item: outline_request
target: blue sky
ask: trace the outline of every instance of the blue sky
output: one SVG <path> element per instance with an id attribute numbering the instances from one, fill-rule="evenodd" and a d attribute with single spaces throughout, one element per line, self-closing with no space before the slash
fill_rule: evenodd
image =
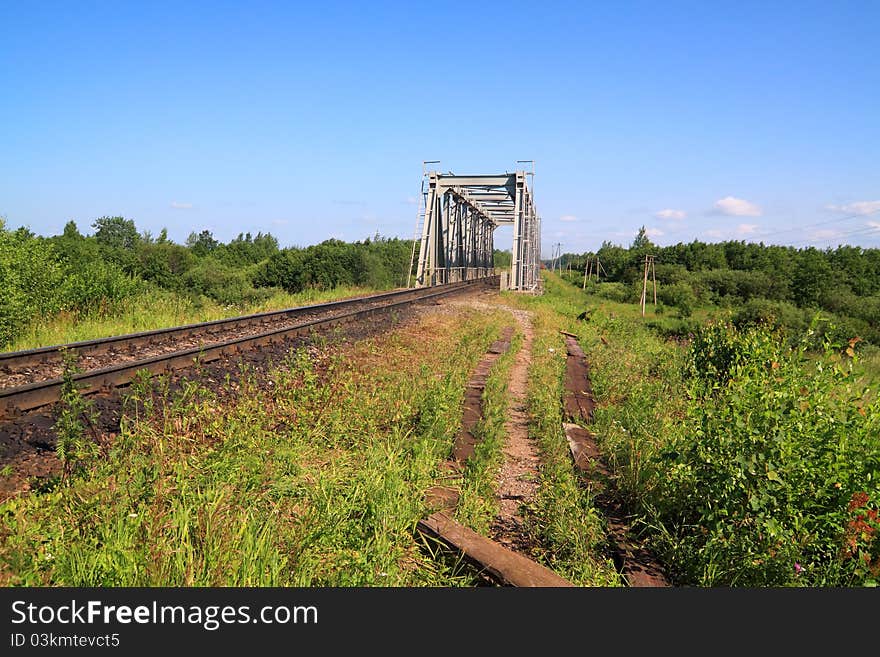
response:
<path id="1" fill-rule="evenodd" d="M 0 212 L 10 227 L 27 226 L 41 235 L 57 234 L 71 218 L 87 233 L 96 217 L 123 215 L 155 235 L 165 226 L 176 242 L 206 227 L 224 242 L 241 232 L 272 232 L 283 245 L 307 245 L 332 237 L 355 241 L 372 235 L 413 236 L 423 160 L 441 160 L 440 170 L 462 174 L 513 171 L 517 160 L 535 160 L 535 196 L 543 227 L 545 256 L 559 242 L 567 253 L 596 249 L 604 240 L 627 245 L 643 224 L 657 244 L 734 239 L 822 247 L 844 243 L 880 247 L 880 2 L 567 2 L 186 3 L 7 2 L 0 4 Z M 495 246 L 510 246 L 510 228 L 498 230 Z"/>

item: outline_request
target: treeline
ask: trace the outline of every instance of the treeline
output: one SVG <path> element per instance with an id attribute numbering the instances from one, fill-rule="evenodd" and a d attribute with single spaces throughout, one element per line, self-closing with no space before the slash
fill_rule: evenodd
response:
<path id="1" fill-rule="evenodd" d="M 78 317 L 112 314 L 119 304 L 152 290 L 163 290 L 197 300 L 209 299 L 236 311 L 264 301 L 280 291 L 296 293 L 309 289 L 327 290 L 342 286 L 366 287 L 379 290 L 406 286 L 410 280 L 413 240 L 379 236 L 352 243 L 331 239 L 306 247 L 281 247 L 276 237 L 268 233 L 242 233 L 227 243 L 219 242 L 210 231 L 192 232 L 183 245 L 169 239 L 165 228 L 156 237 L 146 231 L 140 233 L 133 219 L 104 216 L 92 222 L 93 235 L 84 235 L 73 220 L 67 223 L 61 235 L 42 237 L 25 228 L 9 231 L 0 217 L 0 348 L 10 343 L 29 324 L 66 312 Z M 496 250 L 496 259 L 509 265 L 510 253 Z"/>
<path id="2" fill-rule="evenodd" d="M 83 235 L 74 221 L 69 221 L 60 235 L 42 238 L 24 227 L 10 232 L 0 220 L 0 346 L 11 342 L 19 331 L 34 321 L 67 312 L 80 316 L 97 313 L 111 313 L 119 303 L 152 289 L 166 290 L 190 297 L 204 297 L 236 309 L 265 299 L 282 289 L 293 294 L 309 288 L 326 289 L 344 285 L 381 289 L 406 285 L 413 241 L 379 236 L 351 243 L 331 239 L 313 246 L 280 248 L 277 238 L 267 233 L 242 233 L 227 243 L 218 242 L 209 230 L 190 234 L 184 245 L 172 242 L 164 229 L 157 237 L 138 230 L 133 220 L 122 217 L 102 217 L 92 222 L 93 235 Z"/>
<path id="3" fill-rule="evenodd" d="M 664 306 L 675 308 L 681 318 L 689 317 L 696 307 L 709 305 L 732 309 L 735 324 L 746 325 L 760 323 L 802 330 L 808 327 L 818 312 L 827 319 L 824 330 L 832 330 L 844 337 L 858 337 L 880 345 L 880 250 L 846 245 L 825 249 L 757 244 L 738 241 L 707 243 L 696 241 L 663 247 L 651 243 L 643 227 L 628 248 L 606 242 L 594 253 L 563 255 L 583 274 L 585 264 L 591 260 L 593 271 L 599 258 L 601 284 L 590 286 L 599 294 L 620 301 L 639 302 L 644 279 L 645 254 L 654 255 L 654 271 L 648 273 L 649 294 L 653 296 L 653 277 L 656 272 L 658 301 Z"/>

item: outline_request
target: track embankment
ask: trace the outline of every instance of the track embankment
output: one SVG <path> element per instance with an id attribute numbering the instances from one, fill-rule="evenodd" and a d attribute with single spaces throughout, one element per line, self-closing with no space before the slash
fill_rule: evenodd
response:
<path id="1" fill-rule="evenodd" d="M 418 307 L 430 306 L 460 294 L 468 295 L 496 289 L 497 276 L 463 285 L 425 288 L 417 295 L 410 294 L 396 295 L 388 302 L 375 305 L 378 295 L 371 295 L 369 305 L 357 307 L 353 300 L 332 303 L 332 315 L 316 320 L 310 317 L 294 326 L 260 332 L 247 338 L 201 346 L 193 351 L 188 349 L 145 360 L 122 362 L 110 374 L 103 369 L 83 372 L 73 378 L 81 393 L 88 396 L 90 411 L 80 419 L 89 438 L 102 445 L 110 445 L 119 433 L 121 420 L 125 411 L 124 402 L 132 379 L 144 370 L 165 376 L 170 390 L 179 390 L 189 381 L 195 381 L 222 396 L 238 379 L 244 370 L 253 371 L 261 381 L 261 374 L 276 366 L 289 356 L 292 349 L 308 348 L 316 336 L 355 340 L 388 332 Z M 58 415 L 57 402 L 62 380 L 51 380 L 0 390 L 0 406 L 5 405 L 5 414 L 0 414 L 0 467 L 5 473 L 0 479 L 0 500 L 39 487 L 60 472 L 61 465 L 55 453 L 57 437 L 55 427 Z M 16 398 L 25 402 L 19 408 Z"/>
<path id="2" fill-rule="evenodd" d="M 575 466 L 592 490 L 597 491 L 595 503 L 606 519 L 613 560 L 630 587 L 666 587 L 670 584 L 659 561 L 632 535 L 628 514 L 615 485 L 613 476 L 603 459 L 593 434 L 578 423 L 590 424 L 596 404 L 590 379 L 589 363 L 574 334 L 564 333 L 567 351 L 564 382 L 564 414 L 567 420 L 563 425 Z"/>

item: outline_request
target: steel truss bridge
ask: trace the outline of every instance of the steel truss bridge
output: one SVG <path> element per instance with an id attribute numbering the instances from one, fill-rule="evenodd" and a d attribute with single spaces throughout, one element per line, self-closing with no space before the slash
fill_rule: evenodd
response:
<path id="1" fill-rule="evenodd" d="M 416 288 L 468 280 L 494 275 L 494 229 L 508 224 L 513 226 L 512 265 L 506 288 L 521 291 L 537 291 L 540 280 L 540 221 L 527 180 L 532 173 L 524 171 L 494 175 L 466 175 L 443 174 L 433 171 L 424 173 L 419 216 L 423 225 L 415 281 Z"/>

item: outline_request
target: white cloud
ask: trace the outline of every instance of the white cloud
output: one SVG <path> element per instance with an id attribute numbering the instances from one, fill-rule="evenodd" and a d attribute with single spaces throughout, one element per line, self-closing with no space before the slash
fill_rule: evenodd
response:
<path id="1" fill-rule="evenodd" d="M 868 227 L 872 228 L 874 230 L 880 230 L 880 222 L 870 221 L 868 222 L 867 223 Z"/>
<path id="2" fill-rule="evenodd" d="M 275 219 L 270 222 L 274 225 L 279 226 L 283 226 L 288 224 L 290 222 L 286 219 Z"/>
<path id="3" fill-rule="evenodd" d="M 714 209 L 722 214 L 733 216 L 760 216 L 762 212 L 760 207 L 746 200 L 737 198 L 730 196 L 715 201 Z"/>
<path id="4" fill-rule="evenodd" d="M 577 221 L 577 217 L 573 215 L 564 215 L 560 217 L 560 221 L 565 222 L 572 222 Z"/>
<path id="5" fill-rule="evenodd" d="M 657 228 L 646 228 L 645 232 L 648 237 L 658 237 L 663 235 L 664 233 L 663 231 Z"/>
<path id="6" fill-rule="evenodd" d="M 847 204 L 840 206 L 830 205 L 826 206 L 827 209 L 847 214 L 863 216 L 873 214 L 880 211 L 880 200 L 874 201 L 860 201 Z"/>
<path id="7" fill-rule="evenodd" d="M 186 202 L 171 201 L 170 207 L 176 209 L 192 209 L 194 204 Z"/>
<path id="8" fill-rule="evenodd" d="M 663 209 L 662 211 L 656 212 L 654 216 L 660 219 L 675 220 L 682 220 L 687 216 L 685 211 L 673 209 Z"/>
<path id="9" fill-rule="evenodd" d="M 711 229 L 704 232 L 706 236 L 719 239 L 723 237 L 724 233 L 718 229 Z"/>
<path id="10" fill-rule="evenodd" d="M 736 229 L 736 234 L 741 235 L 752 234 L 756 232 L 758 225 L 756 224 L 739 224 Z"/>

